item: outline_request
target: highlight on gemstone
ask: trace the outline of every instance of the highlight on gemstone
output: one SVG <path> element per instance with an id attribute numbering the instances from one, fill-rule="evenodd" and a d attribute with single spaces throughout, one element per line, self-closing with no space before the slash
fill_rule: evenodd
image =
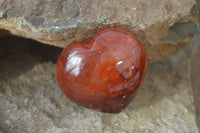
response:
<path id="1" fill-rule="evenodd" d="M 144 78 L 146 70 L 147 64 L 147 55 L 142 43 L 133 35 L 128 32 L 121 29 L 113 28 L 108 28 L 110 29 L 105 29 L 98 32 L 89 43 L 87 42 L 75 42 L 66 47 L 62 52 L 59 57 L 57 62 L 56 71 L 57 80 L 60 87 L 65 95 L 70 99 L 78 104 L 88 108 L 103 112 L 110 113 L 118 113 L 126 107 L 133 99 L 138 89 Z"/>

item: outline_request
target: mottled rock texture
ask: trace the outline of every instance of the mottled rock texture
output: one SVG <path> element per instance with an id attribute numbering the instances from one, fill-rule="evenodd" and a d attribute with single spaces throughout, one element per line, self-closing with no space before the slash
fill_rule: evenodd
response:
<path id="1" fill-rule="evenodd" d="M 8 30 L 13 34 L 24 37 L 33 39 L 43 43 L 61 47 L 65 47 L 72 42 L 85 40 L 89 41 L 94 34 L 101 29 L 109 27 L 115 27 L 124 29 L 136 35 L 143 42 L 148 54 L 149 62 L 153 62 L 166 59 L 173 55 L 190 40 L 193 33 L 197 31 L 199 24 L 198 16 L 199 4 L 199 0 L 145 0 L 147 1 L 139 0 L 55 0 L 50 0 L 46 1 L 42 0 L 0 0 L 0 29 Z M 186 24 L 192 27 L 190 31 L 185 32 L 184 28 Z M 178 31 L 175 28 L 182 26 Z"/>
<path id="2" fill-rule="evenodd" d="M 9 38 L 0 38 L 0 110 L 0 132 L 5 133 L 80 133 L 168 133 L 198 133 L 198 121 L 200 112 L 199 111 L 198 94 L 200 94 L 198 87 L 199 81 L 195 80 L 196 78 L 191 82 L 190 75 L 192 70 L 192 78 L 195 73 L 199 72 L 198 66 L 195 62 L 199 62 L 199 58 L 197 49 L 198 45 L 194 43 L 200 41 L 199 36 L 196 36 L 196 40 L 184 48 L 175 56 L 169 60 L 162 62 L 149 64 L 146 77 L 133 102 L 124 110 L 118 114 L 106 114 L 90 110 L 75 104 L 64 96 L 57 84 L 55 74 L 55 67 L 57 58 L 62 49 L 36 43 L 32 41 L 19 38 L 7 37 Z M 195 93 L 195 97 L 193 99 L 193 93 Z"/>
<path id="3" fill-rule="evenodd" d="M 194 102 L 196 109 L 196 120 L 199 127 L 200 127 L 200 59 L 199 61 L 200 55 L 200 45 L 197 47 L 195 47 L 195 53 L 192 58 L 191 63 L 191 80 L 192 86 L 194 97 Z M 200 37 L 200 34 L 199 35 Z"/>

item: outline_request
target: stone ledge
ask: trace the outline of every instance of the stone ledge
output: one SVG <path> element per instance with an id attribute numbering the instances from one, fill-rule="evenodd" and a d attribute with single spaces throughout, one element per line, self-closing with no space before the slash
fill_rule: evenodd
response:
<path id="1" fill-rule="evenodd" d="M 150 0 L 146 1 L 138 0 L 118 0 L 108 1 L 104 0 L 100 1 L 96 0 L 64 0 L 56 1 L 52 0 L 46 1 L 35 0 L 34 2 L 29 0 L 25 0 L 21 1 L 4 1 L 0 2 L 0 29 L 4 29 L 9 31 L 15 35 L 33 39 L 43 43 L 64 48 L 72 42 L 77 41 L 82 41 L 84 40 L 89 41 L 94 34 L 101 29 L 111 27 L 115 27 L 124 29 L 139 37 L 143 43 L 147 51 L 149 59 L 149 63 L 166 59 L 172 56 L 192 38 L 192 34 L 188 34 L 188 36 L 180 37 L 175 42 L 169 35 L 171 27 L 173 27 L 178 23 L 182 23 L 193 22 L 198 30 L 200 23 L 198 17 L 192 12 L 195 10 L 196 2 L 195 0 L 181 0 L 177 1 L 171 0 Z M 178 36 L 175 32 L 173 35 Z"/>

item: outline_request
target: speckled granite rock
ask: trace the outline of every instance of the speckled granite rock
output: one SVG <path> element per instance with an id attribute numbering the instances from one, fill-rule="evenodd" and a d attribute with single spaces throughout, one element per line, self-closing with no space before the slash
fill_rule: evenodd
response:
<path id="1" fill-rule="evenodd" d="M 184 48 L 173 58 L 164 62 L 156 63 L 149 65 L 145 80 L 135 99 L 125 110 L 118 114 L 106 114 L 90 110 L 77 105 L 64 96 L 57 84 L 55 76 L 55 67 L 56 59 L 61 51 L 61 49 L 39 44 L 35 42 L 18 38 L 0 38 L 0 49 L 3 51 L 0 55 L 0 106 L 1 104 L 0 113 L 0 132 L 17 133 L 91 133 L 161 133 L 169 132 L 173 133 L 198 133 L 198 127 L 196 123 L 195 107 L 193 104 L 193 95 L 190 79 L 190 59 L 196 47 L 196 44 L 191 44 Z"/>
<path id="2" fill-rule="evenodd" d="M 144 44 L 148 54 L 149 62 L 153 62 L 166 59 L 175 53 L 191 39 L 191 34 L 197 31 L 197 26 L 200 26 L 199 21 L 195 11 L 196 0 L 145 0 L 147 1 L 139 0 L 56 0 L 58 1 L 52 0 L 45 1 L 37 0 L 0 0 L 0 29 L 4 29 L 9 31 L 13 34 L 24 37 L 33 39 L 44 43 L 61 47 L 64 47 L 74 41 L 81 41 L 85 40 L 88 41 L 99 29 L 110 27 L 116 27 L 124 29 L 134 34 L 140 38 Z M 181 23 L 182 27 L 184 27 L 189 24 L 189 27 L 195 27 L 190 31 L 184 32 L 183 28 L 179 31 L 175 30 L 178 24 L 174 27 L 175 23 Z"/>

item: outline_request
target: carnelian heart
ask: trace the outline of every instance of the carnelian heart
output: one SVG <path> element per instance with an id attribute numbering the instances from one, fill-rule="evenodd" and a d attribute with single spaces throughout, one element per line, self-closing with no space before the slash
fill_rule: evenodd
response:
<path id="1" fill-rule="evenodd" d="M 145 50 L 141 42 L 134 36 L 127 32 L 123 30 L 114 28 L 102 30 L 97 33 L 90 43 L 84 42 L 76 42 L 71 44 L 65 48 L 59 56 L 56 68 L 56 73 L 58 82 L 62 90 L 66 96 L 77 103 L 85 107 L 96 110 L 109 113 L 118 113 L 123 109 L 131 102 L 135 95 L 136 91 L 139 87 L 144 78 L 146 70 L 147 62 L 147 58 Z"/>

